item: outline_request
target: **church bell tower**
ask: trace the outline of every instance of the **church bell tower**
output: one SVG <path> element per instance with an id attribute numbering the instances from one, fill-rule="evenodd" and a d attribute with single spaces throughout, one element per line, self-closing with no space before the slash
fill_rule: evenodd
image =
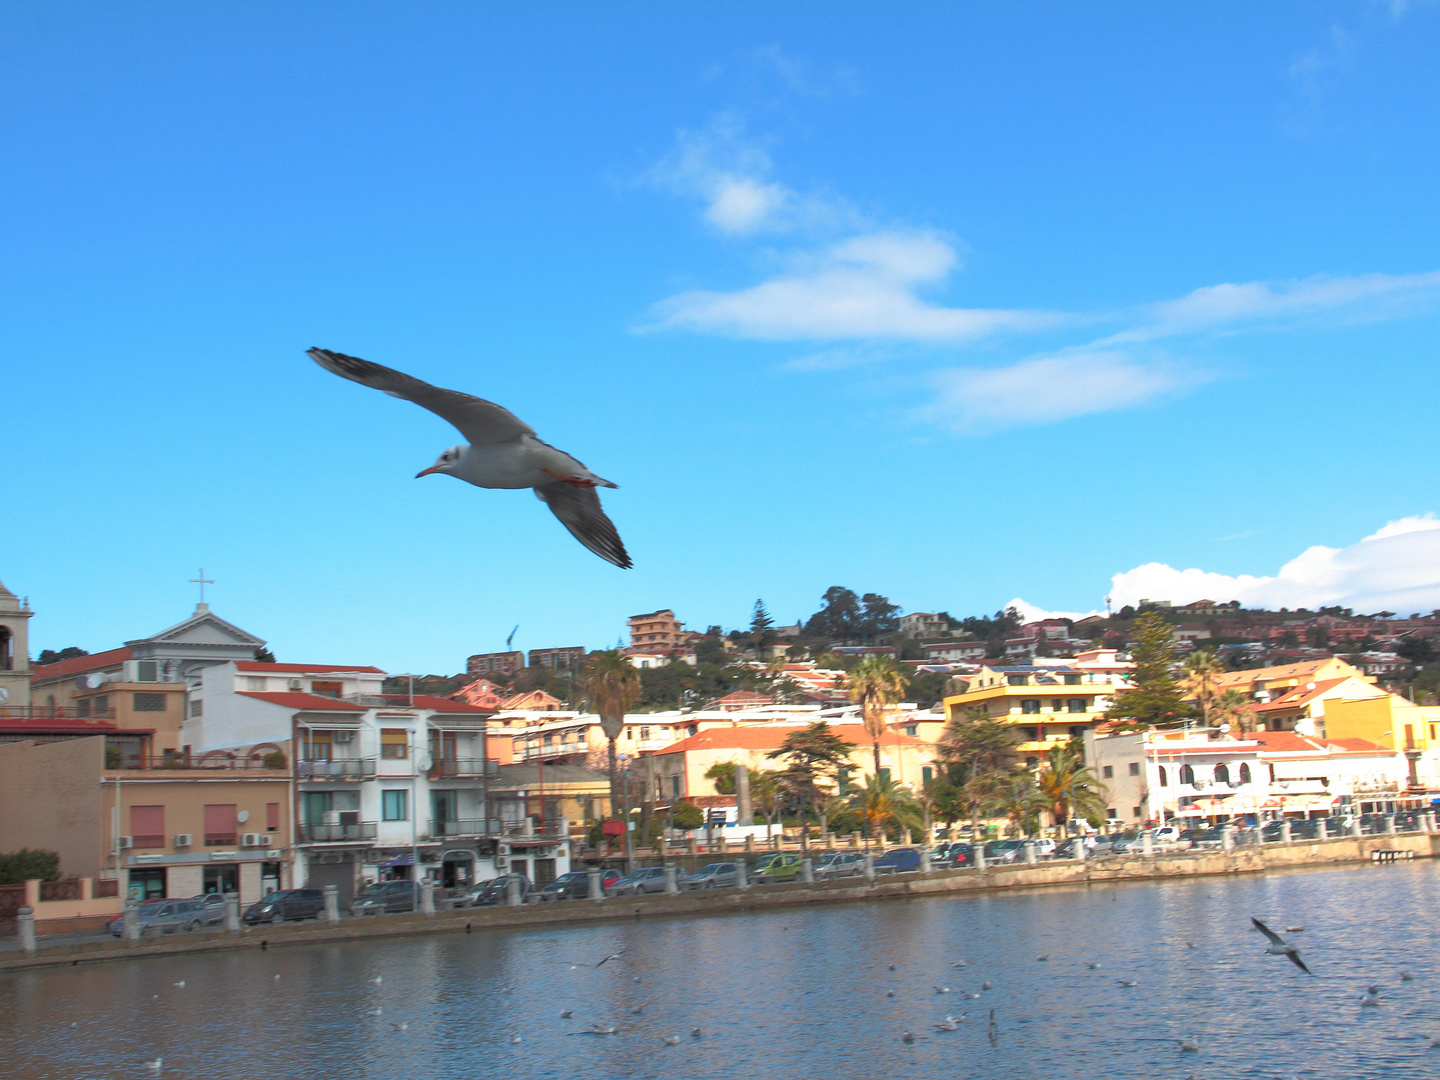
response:
<path id="1" fill-rule="evenodd" d="M 0 710 L 29 707 L 30 701 L 28 638 L 28 621 L 33 615 L 27 602 L 23 605 L 0 581 Z"/>

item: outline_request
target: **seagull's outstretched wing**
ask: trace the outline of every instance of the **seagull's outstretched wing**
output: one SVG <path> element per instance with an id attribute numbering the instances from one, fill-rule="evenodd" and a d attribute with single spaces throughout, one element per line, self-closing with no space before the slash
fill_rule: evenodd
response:
<path id="1" fill-rule="evenodd" d="M 1286 953 L 1289 959 L 1307 975 L 1311 974 L 1310 970 L 1300 957 L 1297 951 L 1292 949 Z"/>
<path id="2" fill-rule="evenodd" d="M 493 402 L 460 392 L 437 387 L 393 369 L 355 357 L 319 348 L 311 348 L 307 354 L 323 367 L 335 374 L 382 391 L 389 395 L 411 401 L 435 413 L 455 426 L 472 446 L 491 446 L 536 432 L 508 410 Z"/>
<path id="3" fill-rule="evenodd" d="M 1272 943 L 1283 947 L 1287 944 L 1280 935 L 1272 931 L 1262 922 L 1252 916 L 1252 922 L 1257 929 L 1269 939 Z"/>
<path id="4" fill-rule="evenodd" d="M 597 492 L 591 487 L 582 487 L 561 481 L 536 487 L 536 495 L 542 499 L 576 539 L 595 554 L 621 568 L 631 568 L 632 563 L 614 525 L 603 511 Z"/>

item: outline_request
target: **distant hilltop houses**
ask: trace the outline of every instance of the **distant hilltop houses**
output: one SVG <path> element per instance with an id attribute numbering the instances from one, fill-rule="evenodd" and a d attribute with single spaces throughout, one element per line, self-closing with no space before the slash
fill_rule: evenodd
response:
<path id="1" fill-rule="evenodd" d="M 833 587 L 811 617 L 779 625 L 758 600 L 748 627 L 689 629 L 669 607 L 629 617 L 621 653 L 636 670 L 638 689 L 614 742 L 624 795 L 635 813 L 666 815 L 686 801 L 717 827 L 737 827 L 738 800 L 723 778 L 738 763 L 763 776 L 788 736 L 823 721 L 850 751 L 843 770 L 852 791 L 874 781 L 919 793 L 947 774 L 945 748 L 955 725 L 983 719 L 1008 726 L 1014 767 L 1038 771 L 1058 751 L 1079 749 L 1096 774 L 1109 825 L 1362 812 L 1393 812 L 1440 796 L 1439 613 L 1247 610 L 1232 602 L 1147 600 L 1101 617 L 1025 621 L 1014 609 L 957 618 L 944 611 L 905 613 L 883 596 Z M 618 813 L 606 771 L 610 742 L 589 702 L 585 669 L 594 651 L 576 644 L 472 654 L 459 675 L 397 675 L 363 657 L 273 657 L 265 640 L 200 603 L 177 623 L 91 653 L 76 647 L 30 651 L 37 610 L 0 584 L 0 854 L 25 848 L 57 851 L 63 873 L 87 880 L 97 902 L 235 891 L 246 904 L 275 889 L 335 885 L 344 903 L 367 883 L 405 878 L 456 889 L 511 871 L 543 884 L 568 870 L 600 821 Z M 1176 679 L 1188 655 L 1213 653 L 1212 689 L 1247 718 L 1241 729 L 1189 720 L 1177 731 L 1129 731 L 1108 718 L 1117 698 L 1134 687 L 1137 618 L 1147 614 L 1169 626 Z M 903 673 L 905 692 L 881 710 L 883 732 L 874 737 L 850 692 L 858 672 L 878 661 Z"/>

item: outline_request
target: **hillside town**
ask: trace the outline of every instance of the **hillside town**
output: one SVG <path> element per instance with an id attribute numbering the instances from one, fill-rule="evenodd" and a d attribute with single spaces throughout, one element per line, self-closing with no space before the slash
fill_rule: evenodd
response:
<path id="1" fill-rule="evenodd" d="M 760 601 L 747 628 L 692 631 L 668 608 L 630 617 L 627 647 L 596 651 L 577 644 L 473 654 L 459 677 L 394 675 L 364 657 L 274 657 L 262 636 L 228 621 L 202 601 L 179 623 L 92 654 L 73 647 L 30 654 L 30 600 L 0 588 L 0 852 L 53 851 L 77 898 L 102 904 L 233 893 L 247 905 L 279 890 L 335 885 L 343 906 L 374 883 L 417 880 L 455 891 L 511 873 L 541 886 L 593 861 L 672 844 L 840 842 L 883 845 L 890 839 L 1105 834 L 1158 826 L 1206 826 L 1427 811 L 1440 796 L 1440 706 L 1435 699 L 1439 614 L 1253 611 L 1209 600 L 1145 602 L 1104 617 L 1024 621 L 1013 607 L 984 618 L 902 612 L 884 597 L 834 587 L 811 619 L 777 627 Z"/>

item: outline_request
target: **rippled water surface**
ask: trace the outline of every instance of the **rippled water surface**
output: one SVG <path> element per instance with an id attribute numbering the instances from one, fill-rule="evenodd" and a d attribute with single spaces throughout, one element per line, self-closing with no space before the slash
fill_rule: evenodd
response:
<path id="1" fill-rule="evenodd" d="M 0 976 L 0 1073 L 13 1078 L 375 1078 L 724 1077 L 809 1078 L 932 1077 L 1023 1078 L 1439 1077 L 1440 995 L 1436 866 L 1426 863 L 1244 878 L 853 905 L 527 932 L 511 931 L 115 963 Z M 1304 925 L 1294 936 L 1315 974 L 1308 978 L 1248 929 L 1252 913 L 1276 927 Z M 1359 1005 L 1365 984 L 1374 981 L 1384 995 L 1378 1008 Z M 943 1016 L 969 1014 L 953 1033 L 931 1029 Z M 614 1035 L 576 1035 L 594 1021 L 618 1026 Z M 1182 1053 L 1175 1040 L 1194 1036 L 1200 1051 Z M 588 965 L 617 950 L 624 956 L 599 968 Z M 159 1074 L 144 1064 L 162 1056 Z"/>

